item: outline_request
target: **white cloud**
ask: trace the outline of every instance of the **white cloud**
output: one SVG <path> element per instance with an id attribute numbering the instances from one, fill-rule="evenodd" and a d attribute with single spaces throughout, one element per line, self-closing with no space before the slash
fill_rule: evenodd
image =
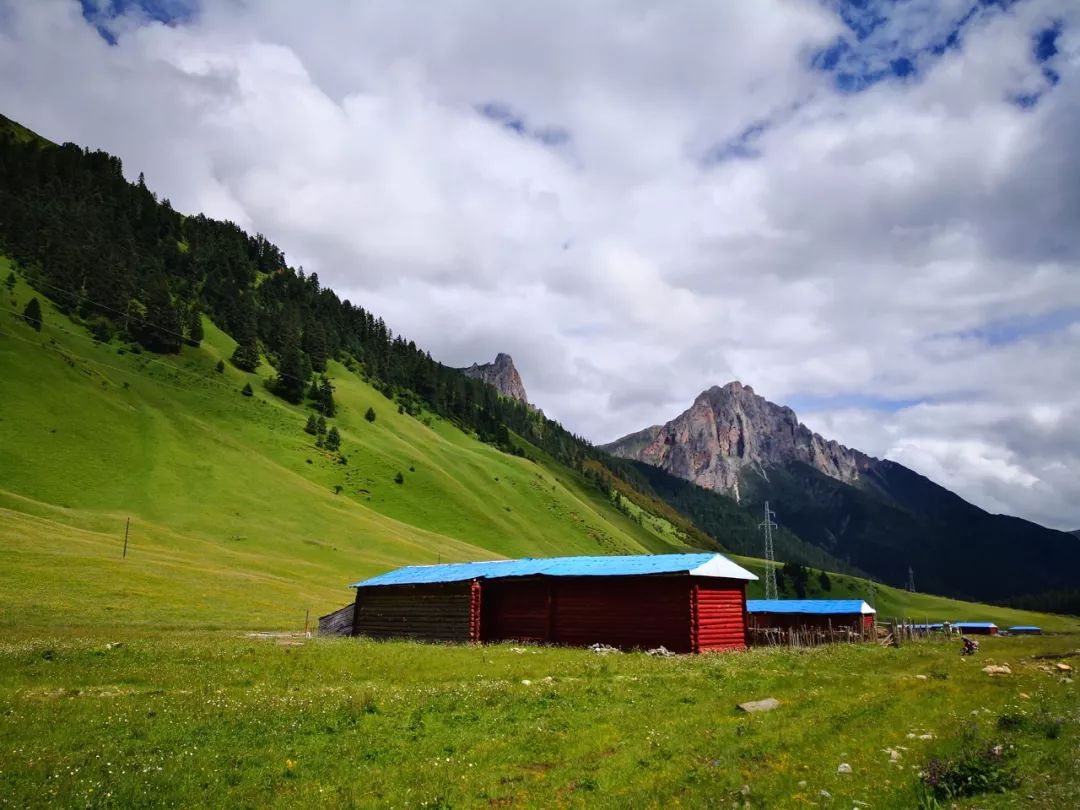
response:
<path id="1" fill-rule="evenodd" d="M 1067 526 L 1080 526 L 1080 449 L 1069 428 L 1080 414 L 1080 330 L 1060 314 L 1080 308 L 1080 94 L 1080 13 L 1048 0 L 1027 0 L 1004 12 L 986 8 L 964 23 L 958 46 L 933 55 L 968 4 L 890 3 L 888 20 L 851 48 L 843 69 L 883 70 L 899 55 L 912 58 L 918 73 L 845 94 L 811 60 L 846 30 L 836 13 L 810 0 L 651 7 L 632 2 L 491 4 L 461 0 L 424 6 L 339 1 L 308 8 L 286 0 L 209 1 L 173 27 L 132 15 L 111 23 L 118 43 L 111 48 L 81 16 L 77 2 L 0 0 L 0 110 L 51 137 L 109 149 L 179 208 L 228 218 L 271 237 L 291 259 L 453 365 L 511 352 L 533 400 L 576 431 L 600 441 L 673 417 L 703 388 L 738 377 L 776 401 L 815 395 L 837 404 L 807 415 L 812 426 L 850 445 L 906 463 L 983 506 Z M 565 131 L 561 144 L 519 134 L 476 111 L 484 103 L 502 103 L 532 131 Z M 1054 87 L 1033 56 L 1033 34 L 1059 21 Z M 928 402 L 887 414 L 843 406 L 860 397 Z M 754 126 L 751 159 L 707 160 Z M 1028 110 L 1010 99 L 1042 94 Z"/>

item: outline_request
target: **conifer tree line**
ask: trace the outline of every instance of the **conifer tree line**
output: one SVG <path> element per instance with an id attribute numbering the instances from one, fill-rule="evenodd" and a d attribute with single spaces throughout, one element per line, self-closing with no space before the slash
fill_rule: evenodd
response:
<path id="1" fill-rule="evenodd" d="M 481 439 L 511 451 L 510 430 L 518 433 L 562 462 L 579 467 L 587 456 L 609 463 L 608 457 L 537 411 L 501 396 L 489 385 L 436 362 L 412 342 L 394 333 L 380 317 L 322 287 L 317 274 L 290 267 L 282 251 L 260 234 L 251 236 L 234 224 L 200 215 L 182 216 L 148 188 L 141 174 L 134 184 L 123 177 L 121 160 L 104 152 L 25 139 L 0 131 L 0 248 L 19 262 L 32 285 L 64 312 L 83 320 L 101 340 L 119 336 L 158 353 L 178 353 L 184 343 L 197 346 L 203 337 L 203 315 L 238 341 L 232 363 L 246 372 L 256 369 L 264 356 L 277 371 L 273 392 L 296 404 L 308 396 L 327 418 L 334 414 L 332 386 L 324 374 L 329 359 L 336 358 L 355 368 L 390 398 L 399 397 L 409 413 L 414 401 L 478 434 Z"/>

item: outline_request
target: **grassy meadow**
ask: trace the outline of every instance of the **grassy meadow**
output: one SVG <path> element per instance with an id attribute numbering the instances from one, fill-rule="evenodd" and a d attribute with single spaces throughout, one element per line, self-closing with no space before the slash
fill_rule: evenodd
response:
<path id="1" fill-rule="evenodd" d="M 45 326 L 38 333 L 17 316 L 34 293 L 24 282 L 2 285 L 11 265 L 0 257 L 0 652 L 0 807 L 364 807 L 560 806 L 949 807 L 955 802 L 922 783 L 921 771 L 954 788 L 968 778 L 992 790 L 956 801 L 957 807 L 1080 807 L 1080 698 L 1059 662 L 1080 666 L 1080 620 L 964 603 L 877 586 L 875 602 L 882 616 L 1040 624 L 1053 636 L 986 639 L 976 660 L 960 659 L 956 642 L 925 641 L 890 650 L 871 645 L 668 658 L 510 645 L 461 647 L 249 634 L 253 631 L 291 631 L 352 599 L 349 582 L 404 564 L 500 557 L 684 551 L 686 534 L 659 516 L 617 508 L 582 478 L 531 448 L 532 460 L 504 454 L 429 413 L 410 416 L 344 366 L 331 363 L 342 453 L 322 452 L 303 428 L 311 409 L 289 405 L 266 392 L 269 365 L 245 375 L 227 362 L 235 344 L 208 322 L 202 346 L 165 358 L 94 340 L 40 296 Z M 810 596 L 867 598 L 867 582 L 833 574 L 828 592 L 811 576 Z M 771 696 L 783 702 L 774 712 L 746 717 L 734 704 Z M 1010 664 L 1012 674 L 992 677 L 980 669 L 990 661 Z M 761 560 L 737 558 L 760 574 Z"/>
<path id="2" fill-rule="evenodd" d="M 109 634 L 44 635 L 0 643 L 0 806 L 417 807 L 850 807 L 905 808 L 942 806 L 1072 808 L 1080 805 L 1080 696 L 1075 685 L 1032 655 L 1073 650 L 1072 664 L 1080 666 L 1075 636 L 988 639 L 977 659 L 961 659 L 955 643 L 926 641 L 891 649 L 868 645 L 663 658 L 631 653 L 600 656 L 586 650 L 507 646 L 467 647 L 336 639 L 251 639 L 232 634 L 153 633 L 119 629 Z M 1005 789 L 952 801 L 936 798 L 919 776 L 928 769 L 948 780 L 981 779 Z M 782 703 L 772 712 L 744 716 L 735 704 L 772 696 Z M 993 677 L 980 669 L 989 661 L 1008 663 L 1013 674 Z"/>

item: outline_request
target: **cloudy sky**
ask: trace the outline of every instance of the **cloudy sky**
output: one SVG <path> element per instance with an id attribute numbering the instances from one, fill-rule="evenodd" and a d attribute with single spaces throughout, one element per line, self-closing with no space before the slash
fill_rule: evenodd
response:
<path id="1" fill-rule="evenodd" d="M 674 2 L 443 0 L 417 3 L 271 0 L 0 0 L 0 111 L 53 139 L 107 149 L 183 212 L 203 211 L 267 234 L 290 259 L 452 365 L 512 353 L 532 400 L 576 432 L 598 442 L 675 417 L 707 386 L 739 379 L 772 400 L 791 405 L 812 428 L 853 447 L 909 465 L 984 507 L 1067 528 L 1080 528 L 1080 4 L 1054 0 L 985 0 Z"/>

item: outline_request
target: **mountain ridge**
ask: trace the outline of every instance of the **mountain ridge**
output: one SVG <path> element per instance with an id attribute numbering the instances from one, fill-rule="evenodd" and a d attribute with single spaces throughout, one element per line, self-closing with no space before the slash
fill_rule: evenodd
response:
<path id="1" fill-rule="evenodd" d="M 1011 516 L 991 514 L 898 462 L 876 458 L 823 437 L 799 422 L 792 408 L 769 402 L 738 381 L 704 390 L 688 409 L 660 427 L 635 432 L 601 447 L 619 457 L 647 464 L 758 509 L 768 500 L 780 523 L 801 539 L 892 584 L 903 585 L 914 573 L 922 587 L 944 593 L 1000 599 L 1056 588 L 1066 589 L 1080 586 L 1080 544 L 1075 536 Z"/>

